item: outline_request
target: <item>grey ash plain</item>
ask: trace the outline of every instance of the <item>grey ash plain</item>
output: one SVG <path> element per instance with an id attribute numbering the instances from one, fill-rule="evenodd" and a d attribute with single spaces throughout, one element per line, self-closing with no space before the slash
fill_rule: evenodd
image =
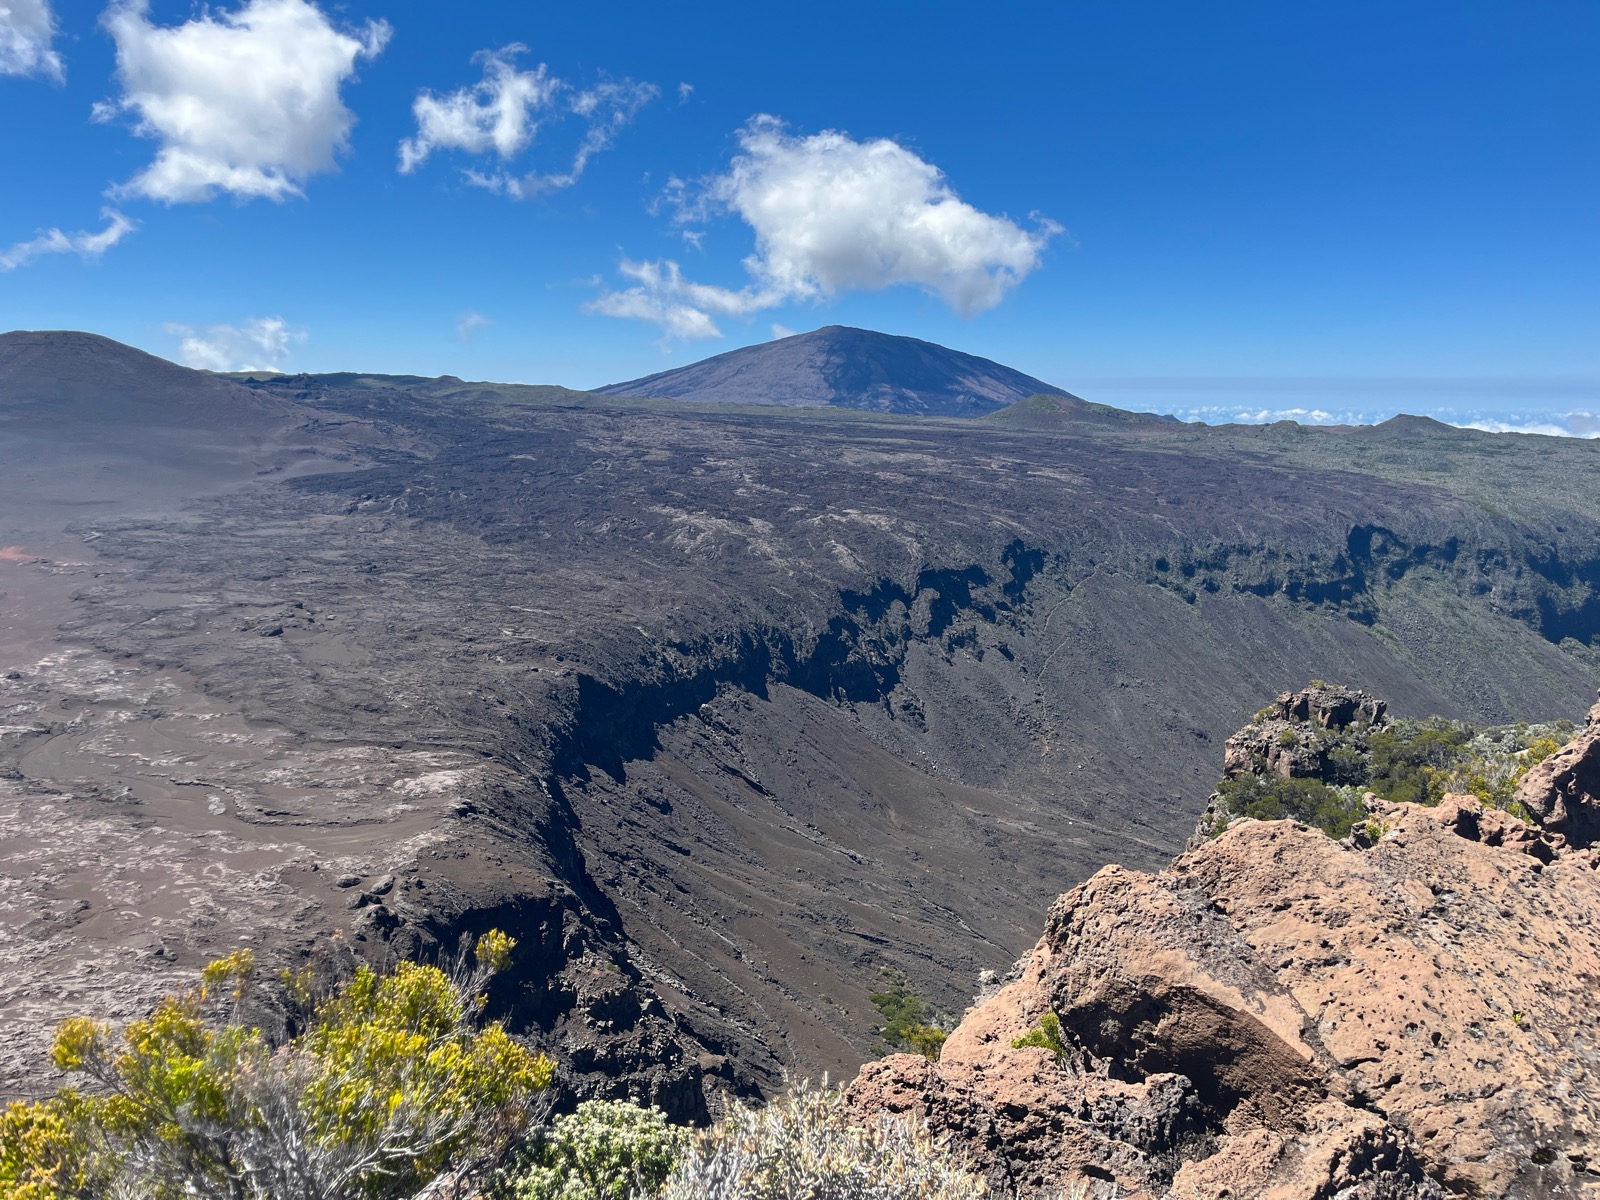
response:
<path id="1" fill-rule="evenodd" d="M 841 1074 L 879 1051 L 868 994 L 896 969 L 938 1007 L 959 1016 L 984 969 L 1003 971 L 1033 943 L 1051 899 L 1108 861 L 1155 869 L 1183 845 L 1220 769 L 1222 740 L 1273 694 L 1321 676 L 1386 695 L 1396 711 L 1507 719 L 1582 715 L 1600 672 L 1600 445 L 1471 433 L 1408 420 L 1364 430 L 1206 429 L 1120 415 L 1057 393 L 965 422 L 809 408 L 636 400 L 539 388 L 361 375 L 227 379 L 186 371 L 88 334 L 0 336 L 0 545 L 0 567 L 0 1095 L 48 1087 L 40 1053 L 52 1021 L 76 1011 L 126 1017 L 218 952 L 243 944 L 288 962 L 335 932 L 369 957 L 438 953 L 493 925 L 520 938 L 518 961 L 490 998 L 498 1014 L 567 1061 L 578 1093 L 635 1095 L 702 1118 L 721 1092 L 761 1093 L 791 1075 Z"/>

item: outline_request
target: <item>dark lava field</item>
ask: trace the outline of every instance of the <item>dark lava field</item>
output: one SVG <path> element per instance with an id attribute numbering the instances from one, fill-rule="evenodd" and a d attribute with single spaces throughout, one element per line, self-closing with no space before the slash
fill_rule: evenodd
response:
<path id="1" fill-rule="evenodd" d="M 1186 427 L 1048 396 L 966 422 L 819 409 L 641 401 L 539 388 L 358 375 L 228 379 L 185 370 L 88 334 L 6 334 L 0 350 L 0 1096 L 30 1094 L 48 1083 L 41 1052 L 53 1022 L 74 1012 L 125 1018 L 217 953 L 242 944 L 285 963 L 336 932 L 371 958 L 449 950 L 463 934 L 499 925 L 520 939 L 515 964 L 490 997 L 496 1011 L 567 1062 L 580 1093 L 634 1094 L 695 1117 L 722 1092 L 757 1093 L 792 1075 L 842 1074 L 880 1051 L 869 993 L 898 971 L 937 1008 L 959 1017 L 987 969 L 1004 973 L 1035 941 L 1049 901 L 1108 861 L 1155 869 L 1184 844 L 1221 769 L 1222 741 L 1275 693 L 1323 677 L 1385 695 L 1397 713 L 1533 719 L 1583 715 L 1600 676 L 1600 443 L 1460 431 L 1409 417 L 1368 429 Z"/>

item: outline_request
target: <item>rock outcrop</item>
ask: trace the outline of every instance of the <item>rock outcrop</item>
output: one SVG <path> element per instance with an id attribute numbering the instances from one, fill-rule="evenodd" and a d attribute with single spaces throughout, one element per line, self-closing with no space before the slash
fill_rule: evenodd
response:
<path id="1" fill-rule="evenodd" d="M 1314 684 L 1302 690 L 1283 693 L 1249 725 L 1228 739 L 1225 750 L 1224 779 L 1251 773 L 1274 775 L 1284 778 L 1320 778 L 1328 774 L 1330 750 L 1345 744 L 1362 745 L 1365 732 L 1383 727 L 1387 719 L 1387 702 L 1363 691 L 1336 685 Z"/>
<path id="2" fill-rule="evenodd" d="M 1516 797 L 1544 828 L 1561 835 L 1574 845 L 1587 847 L 1600 839 L 1600 701 L 1588 713 L 1585 729 L 1565 747 L 1531 769 L 1518 786 Z"/>
<path id="3" fill-rule="evenodd" d="M 1057 901 L 1042 939 L 1003 988 L 968 1012 L 936 1063 L 901 1054 L 864 1067 L 850 1093 L 862 1109 L 921 1114 L 978 1162 L 996 1187 L 1029 1196 L 1089 1181 L 1095 1195 L 1370 1200 L 1430 1197 L 1578 1197 L 1600 1185 L 1600 1017 L 1593 1000 L 1600 973 L 1600 856 L 1463 795 L 1435 807 L 1374 803 L 1374 816 L 1361 837 L 1338 843 L 1301 824 L 1242 820 L 1153 875 L 1110 866 Z M 1054 1013 L 1061 1030 L 1053 1045 L 1016 1045 Z"/>

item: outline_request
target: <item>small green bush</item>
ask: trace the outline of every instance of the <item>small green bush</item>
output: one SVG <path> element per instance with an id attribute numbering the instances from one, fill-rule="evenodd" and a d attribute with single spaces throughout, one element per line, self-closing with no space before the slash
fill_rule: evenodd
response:
<path id="1" fill-rule="evenodd" d="M 982 1180 L 934 1139 L 921 1120 L 865 1117 L 845 1105 L 839 1092 L 802 1085 L 791 1094 L 757 1111 L 737 1104 L 721 1123 L 696 1139 L 667 1180 L 657 1200 L 946 1200 L 985 1200 L 991 1193 Z"/>
<path id="2" fill-rule="evenodd" d="M 1044 1048 L 1053 1053 L 1059 1063 L 1065 1056 L 1067 1049 L 1063 1036 L 1059 1017 L 1052 1011 L 1047 1011 L 1041 1018 L 1039 1024 L 1011 1042 L 1013 1048 L 1036 1047 Z"/>
<path id="3" fill-rule="evenodd" d="M 923 1001 L 911 990 L 904 976 L 894 972 L 890 987 L 883 991 L 871 993 L 869 997 L 885 1021 L 879 1031 L 885 1041 L 891 1046 L 922 1054 L 932 1062 L 937 1059 L 948 1032 L 935 1021 L 931 1020 Z"/>
<path id="4" fill-rule="evenodd" d="M 1258 775 L 1242 775 L 1224 782 L 1218 789 L 1231 815 L 1268 820 L 1292 819 L 1316 826 L 1335 839 L 1346 837 L 1356 821 L 1366 814 L 1359 798 L 1311 779 L 1270 777 Z"/>
<path id="5" fill-rule="evenodd" d="M 1371 736 L 1368 743 L 1370 759 L 1366 784 L 1371 790 L 1393 802 L 1437 804 L 1445 792 L 1448 771 L 1461 757 L 1462 750 L 1475 734 L 1473 728 L 1461 722 L 1439 720 L 1419 721 L 1398 720 Z"/>
<path id="6" fill-rule="evenodd" d="M 688 1130 L 671 1125 L 659 1108 L 646 1109 L 627 1101 L 586 1101 L 572 1114 L 560 1117 L 550 1127 L 535 1134 L 512 1168 L 503 1173 L 493 1193 L 497 1200 L 628 1200 L 636 1196 L 653 1196 L 669 1175 L 689 1141 Z"/>
<path id="7" fill-rule="evenodd" d="M 911 990 L 903 977 L 895 977 L 890 987 L 882 991 L 871 993 L 869 998 L 880 1013 L 884 1022 L 879 1032 L 892 1045 L 903 1044 L 906 1031 L 924 1021 L 924 1007 L 920 998 Z"/>
<path id="8" fill-rule="evenodd" d="M 905 1046 L 909 1051 L 920 1054 L 930 1061 L 937 1061 L 948 1036 L 947 1031 L 936 1025 L 916 1025 L 907 1030 L 905 1036 Z"/>

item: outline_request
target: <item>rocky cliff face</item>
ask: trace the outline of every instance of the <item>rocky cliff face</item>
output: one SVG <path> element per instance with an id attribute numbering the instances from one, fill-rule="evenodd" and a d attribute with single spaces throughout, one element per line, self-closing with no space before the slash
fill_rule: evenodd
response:
<path id="1" fill-rule="evenodd" d="M 1459 794 L 1432 808 L 1372 800 L 1373 818 L 1363 835 L 1338 843 L 1296 822 L 1242 820 L 1153 875 L 1110 866 L 1056 902 L 1041 940 L 1002 988 L 969 1011 L 935 1063 L 902 1054 L 865 1067 L 850 1091 L 863 1109 L 921 1113 L 979 1161 L 995 1185 L 1033 1195 L 1083 1180 L 1123 1197 L 1233 1196 L 1301 1200 L 1341 1198 L 1590 1196 L 1600 1183 L 1600 1018 L 1592 1001 L 1600 972 L 1600 853 L 1571 843 L 1550 825 L 1585 830 L 1596 809 L 1587 784 L 1600 761 L 1596 708 L 1587 731 L 1522 788 L 1530 810 L 1566 813 L 1543 829 Z M 1060 1024 L 1054 1045 L 1016 1045 L 1052 1017 Z"/>

